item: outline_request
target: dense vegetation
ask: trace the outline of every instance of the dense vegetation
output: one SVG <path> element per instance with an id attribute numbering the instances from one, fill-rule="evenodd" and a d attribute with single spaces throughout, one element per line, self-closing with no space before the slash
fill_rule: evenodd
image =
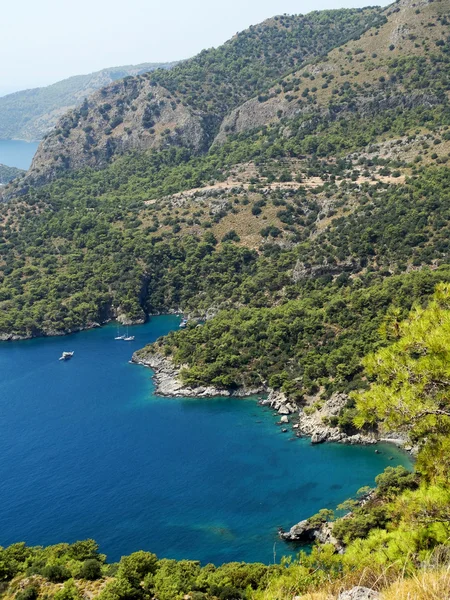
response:
<path id="1" fill-rule="evenodd" d="M 176 308 L 190 314 L 191 324 L 142 350 L 142 354 L 158 351 L 184 367 L 181 373 L 185 385 L 258 386 L 277 388 L 300 405 L 314 394 L 321 403 L 337 391 L 349 393 L 346 407 L 335 419 L 342 429 L 377 425 L 381 431 L 405 431 L 419 451 L 414 474 L 391 468 L 377 478 L 375 491 L 362 490 L 360 499 L 312 517 L 313 522 L 333 521 L 333 534 L 346 553 L 337 554 L 333 545 L 316 545 L 310 554 L 272 566 L 231 564 L 220 567 L 157 558 L 149 552 L 138 552 L 110 566 L 93 541 L 31 549 L 20 543 L 0 551 L 0 578 L 6 598 L 71 600 L 87 596 L 110 600 L 217 600 L 290 600 L 297 595 L 317 592 L 320 600 L 358 583 L 384 590 L 384 598 L 433 598 L 428 588 L 449 596 L 449 434 L 450 180 L 448 165 L 450 156 L 447 3 L 434 2 L 413 7 L 406 3 L 388 8 L 314 13 L 305 17 L 279 17 L 240 34 L 218 49 L 209 50 L 167 72 L 161 71 L 143 78 L 159 83 L 191 110 L 206 112 L 205 126 L 211 136 L 227 112 L 254 96 L 249 110 L 270 116 L 258 126 L 233 134 L 231 126 L 222 145 L 214 145 L 202 156 L 167 142 L 161 151 L 126 154 L 100 171 L 86 170 L 68 174 L 41 188 L 22 189 L 15 199 L 0 208 L 0 334 L 26 336 L 68 332 L 116 317 L 138 321 L 155 312 Z M 351 510 L 344 520 L 335 517 Z"/>
<path id="2" fill-rule="evenodd" d="M 316 392 L 320 386 L 324 386 L 324 397 L 335 391 L 346 391 L 366 385 L 361 380 L 361 358 L 384 342 L 379 333 L 380 327 L 390 320 L 392 314 L 403 315 L 416 302 L 424 302 L 440 280 L 449 281 L 450 273 L 447 267 L 435 271 L 423 271 L 405 276 L 397 276 L 384 279 L 375 275 L 353 280 L 343 277 L 332 284 L 322 285 L 318 282 L 304 287 L 301 299 L 289 300 L 271 308 L 245 308 L 219 312 L 215 318 L 208 321 L 200 328 L 194 324 L 184 331 L 171 333 L 154 347 L 143 349 L 142 354 L 157 349 L 172 357 L 175 363 L 188 365 L 181 373 L 185 383 L 193 385 L 214 385 L 218 387 L 254 386 L 264 384 L 280 389 L 301 402 L 303 394 Z M 249 295 L 257 294 L 257 289 L 248 288 Z"/>

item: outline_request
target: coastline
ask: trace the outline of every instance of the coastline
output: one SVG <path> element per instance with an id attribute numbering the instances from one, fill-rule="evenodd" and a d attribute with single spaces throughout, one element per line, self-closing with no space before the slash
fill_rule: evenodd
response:
<path id="1" fill-rule="evenodd" d="M 345 405 L 348 398 L 345 394 L 335 393 L 324 403 L 322 407 L 311 414 L 308 410 L 310 406 L 300 406 L 286 396 L 283 392 L 271 389 L 264 385 L 252 388 L 241 387 L 233 390 L 211 386 L 203 386 L 193 387 L 185 386 L 180 380 L 180 373 L 183 366 L 175 366 L 170 359 L 157 352 L 150 352 L 143 349 L 134 352 L 130 362 L 152 369 L 153 373 L 152 378 L 155 385 L 155 393 L 164 397 L 187 397 L 191 398 L 228 397 L 246 397 L 267 393 L 267 397 L 258 399 L 259 405 L 273 410 L 281 418 L 276 424 L 282 427 L 282 433 L 288 433 L 289 429 L 294 436 L 310 438 L 312 445 L 324 443 L 338 443 L 352 445 L 375 445 L 379 443 L 391 443 L 411 453 L 411 449 L 405 449 L 406 438 L 396 434 L 381 436 L 377 432 L 359 433 L 349 435 L 343 432 L 338 428 L 325 424 L 324 420 L 337 415 Z"/>
<path id="2" fill-rule="evenodd" d="M 337 417 L 349 398 L 345 394 L 335 393 L 316 410 L 310 411 L 317 399 L 313 397 L 307 398 L 307 405 L 299 405 L 289 398 L 281 391 L 272 389 L 263 384 L 257 387 L 250 388 L 242 387 L 234 389 L 220 388 L 213 386 L 203 386 L 193 387 L 185 386 L 180 380 L 180 373 L 183 366 L 175 366 L 170 359 L 157 352 L 147 352 L 142 348 L 133 353 L 130 362 L 153 369 L 152 378 L 155 384 L 155 392 L 163 397 L 211 398 L 216 397 L 247 397 L 264 394 L 266 398 L 258 397 L 258 404 L 274 410 L 281 417 L 277 424 L 282 427 L 282 433 L 292 432 L 292 436 L 310 438 L 311 444 L 336 443 L 355 445 L 375 445 L 379 443 L 390 443 L 414 456 L 416 449 L 407 445 L 407 438 L 397 433 L 381 436 L 378 432 L 349 434 L 342 432 L 338 426 L 334 427 L 326 422 L 331 417 Z M 19 341 L 49 337 L 60 337 L 102 327 L 115 319 L 123 325 L 137 325 L 145 323 L 150 317 L 165 314 L 180 314 L 181 310 L 169 309 L 163 312 L 147 314 L 145 319 L 130 319 L 122 314 L 112 316 L 101 322 L 92 322 L 74 329 L 62 330 L 51 330 L 37 334 L 21 335 L 10 333 L 0 333 L 0 342 Z"/>
<path id="3" fill-rule="evenodd" d="M 182 367 L 176 367 L 171 360 L 158 353 L 148 353 L 144 354 L 143 350 L 139 350 L 132 354 L 131 362 L 143 366 L 153 369 L 153 380 L 155 384 L 155 391 L 159 396 L 200 398 L 221 396 L 222 397 L 246 397 L 261 393 L 265 391 L 263 386 L 255 388 L 240 388 L 233 390 L 211 386 L 187 387 L 183 385 L 179 378 Z"/>
<path id="4" fill-rule="evenodd" d="M 141 325 L 145 323 L 151 315 L 149 315 L 141 319 L 130 319 L 122 315 L 113 316 L 110 317 L 100 322 L 90 322 L 83 326 L 80 326 L 72 329 L 60 330 L 54 330 L 42 331 L 38 333 L 23 335 L 11 333 L 0 332 L 0 342 L 19 341 L 24 341 L 34 339 L 52 337 L 62 337 L 88 330 L 100 328 L 114 320 L 121 324 L 126 326 Z M 169 311 L 165 314 L 175 314 Z"/>

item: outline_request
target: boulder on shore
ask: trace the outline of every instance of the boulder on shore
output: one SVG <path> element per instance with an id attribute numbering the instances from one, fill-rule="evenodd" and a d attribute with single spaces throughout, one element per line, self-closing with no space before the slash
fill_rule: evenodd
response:
<path id="1" fill-rule="evenodd" d="M 381 598 L 380 594 L 376 591 L 369 588 L 364 587 L 360 586 L 356 586 L 350 590 L 343 592 L 339 595 L 338 600 L 378 600 Z"/>

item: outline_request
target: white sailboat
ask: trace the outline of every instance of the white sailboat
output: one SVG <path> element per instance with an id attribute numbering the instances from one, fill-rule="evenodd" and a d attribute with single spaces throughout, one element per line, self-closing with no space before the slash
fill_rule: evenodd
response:
<path id="1" fill-rule="evenodd" d="M 113 339 L 118 340 L 124 340 L 126 336 L 125 335 L 125 334 L 120 335 L 119 326 L 117 326 L 117 334 L 115 338 Z"/>
<path id="2" fill-rule="evenodd" d="M 126 336 L 122 337 L 123 341 L 134 341 L 135 337 L 136 336 L 131 336 L 129 335 L 128 326 L 127 327 L 127 332 Z"/>

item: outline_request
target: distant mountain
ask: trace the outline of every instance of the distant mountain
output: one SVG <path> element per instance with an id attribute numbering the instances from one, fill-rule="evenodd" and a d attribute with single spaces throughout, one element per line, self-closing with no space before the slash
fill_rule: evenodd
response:
<path id="1" fill-rule="evenodd" d="M 74 76 L 45 87 L 30 89 L 17 92 L 0 97 L 0 139 L 22 139 L 28 141 L 39 141 L 46 133 L 51 130 L 59 118 L 69 110 L 81 104 L 83 100 L 97 90 L 123 77 L 140 74 L 158 69 L 169 69 L 176 63 L 143 63 L 138 65 L 131 65 L 109 68 L 89 74 Z"/>
<path id="2" fill-rule="evenodd" d="M 0 165 L 0 185 L 4 185 L 8 183 L 20 175 L 25 173 L 25 171 L 21 169 L 15 167 L 11 167 L 1 164 Z"/>

